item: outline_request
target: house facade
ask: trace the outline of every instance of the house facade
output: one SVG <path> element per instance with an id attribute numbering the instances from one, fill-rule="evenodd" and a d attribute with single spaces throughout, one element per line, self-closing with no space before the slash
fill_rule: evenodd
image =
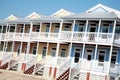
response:
<path id="1" fill-rule="evenodd" d="M 21 72 L 25 74 L 36 75 L 45 77 L 49 80 L 120 80 L 120 70 L 119 72 L 120 66 L 120 11 L 111 8 L 103 5 L 99 4 L 84 12 L 78 14 L 62 9 L 56 12 L 51 16 L 42 15 L 35 12 L 32 13 L 25 18 L 20 17 L 16 15 L 11 15 L 4 20 L 0 20 L 0 69 L 5 69 L 17 71 Z"/>

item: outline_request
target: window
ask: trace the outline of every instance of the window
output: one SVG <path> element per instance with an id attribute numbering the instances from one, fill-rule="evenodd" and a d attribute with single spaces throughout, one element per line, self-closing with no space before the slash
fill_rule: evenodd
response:
<path id="1" fill-rule="evenodd" d="M 104 62 L 105 56 L 105 51 L 99 51 L 98 60 L 100 62 Z"/>
<path id="2" fill-rule="evenodd" d="M 51 56 L 54 57 L 56 56 L 56 48 L 52 48 L 51 52 Z"/>
<path id="3" fill-rule="evenodd" d="M 49 32 L 49 27 L 51 26 L 47 25 L 45 31 L 45 32 Z"/>
<path id="4" fill-rule="evenodd" d="M 46 52 L 47 48 L 45 47 L 43 47 L 42 52 L 42 57 L 43 59 L 46 55 Z"/>
<path id="5" fill-rule="evenodd" d="M 118 34 L 120 34 L 120 27 L 116 27 L 115 29 L 115 33 Z"/>
<path id="6" fill-rule="evenodd" d="M 55 33 L 59 33 L 59 26 L 55 26 L 55 30 L 54 31 Z"/>
<path id="7" fill-rule="evenodd" d="M 21 54 L 20 53 L 20 44 L 17 48 L 17 55 Z"/>
<path id="8" fill-rule="evenodd" d="M 78 26 L 78 30 L 76 31 L 81 32 L 83 31 L 83 26 Z"/>
<path id="9" fill-rule="evenodd" d="M 79 59 L 81 55 L 81 49 L 79 48 L 75 48 L 75 53 L 74 51 L 75 56 L 73 57 L 75 57 L 74 61 L 75 63 L 79 62 Z"/>
<path id="10" fill-rule="evenodd" d="M 40 28 L 40 26 L 38 24 L 36 27 L 36 32 L 39 32 Z"/>
<path id="11" fill-rule="evenodd" d="M 10 32 L 14 32 L 15 31 L 15 27 L 14 26 L 10 26 Z"/>
<path id="12" fill-rule="evenodd" d="M 92 60 L 92 58 L 93 50 L 91 49 L 87 49 L 86 52 L 87 56 L 87 60 L 90 60 L 88 61 Z"/>
<path id="13" fill-rule="evenodd" d="M 23 33 L 23 27 L 20 28 L 20 33 Z"/>
<path id="14" fill-rule="evenodd" d="M 115 64 L 117 59 L 117 52 L 112 52 L 111 61 L 111 63 Z"/>
<path id="15" fill-rule="evenodd" d="M 27 47 L 26 45 L 24 52 L 26 55 L 27 51 Z"/>
<path id="16" fill-rule="evenodd" d="M 37 47 L 35 45 L 33 48 L 33 52 L 31 52 L 35 55 L 36 55 Z"/>
<path id="17" fill-rule="evenodd" d="M 65 26 L 64 31 L 69 31 L 70 30 L 70 26 Z"/>
<path id="18" fill-rule="evenodd" d="M 1 44 L 0 46 L 0 51 L 2 51 L 3 50 L 3 46 Z"/>
<path id="19" fill-rule="evenodd" d="M 114 76 L 110 76 L 110 80 L 115 80 L 115 77 Z"/>
<path id="20" fill-rule="evenodd" d="M 103 26 L 101 32 L 106 33 L 108 33 L 108 26 Z"/>
<path id="21" fill-rule="evenodd" d="M 61 49 L 61 57 L 66 57 L 66 49 Z"/>

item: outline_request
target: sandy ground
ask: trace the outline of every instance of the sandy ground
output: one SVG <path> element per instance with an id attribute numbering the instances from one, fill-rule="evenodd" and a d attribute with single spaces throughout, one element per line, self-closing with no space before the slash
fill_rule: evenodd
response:
<path id="1" fill-rule="evenodd" d="M 35 76 L 23 74 L 19 72 L 15 71 L 11 71 L 3 70 L 0 69 L 0 80 L 48 80 L 44 78 L 39 76 Z"/>

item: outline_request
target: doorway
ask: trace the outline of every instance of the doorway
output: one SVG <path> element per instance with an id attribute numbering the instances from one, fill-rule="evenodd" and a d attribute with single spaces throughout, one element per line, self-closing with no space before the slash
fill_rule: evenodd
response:
<path id="1" fill-rule="evenodd" d="M 75 53 L 74 57 L 74 61 L 75 63 L 79 62 L 79 59 L 81 55 L 81 49 L 79 48 L 75 48 L 74 55 Z"/>

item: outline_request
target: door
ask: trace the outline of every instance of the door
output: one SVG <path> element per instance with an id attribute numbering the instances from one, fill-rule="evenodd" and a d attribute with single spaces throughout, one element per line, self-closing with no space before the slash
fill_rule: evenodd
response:
<path id="1" fill-rule="evenodd" d="M 117 52 L 112 52 L 111 61 L 112 64 L 115 64 L 117 60 Z"/>
<path id="2" fill-rule="evenodd" d="M 95 40 L 95 36 L 94 32 L 96 31 L 96 26 L 90 26 L 90 29 L 89 40 Z"/>
<path id="3" fill-rule="evenodd" d="M 74 57 L 74 61 L 75 63 L 79 62 L 79 60 L 81 53 L 81 49 L 79 48 L 75 48 L 74 55 L 75 53 Z"/>
<path id="4" fill-rule="evenodd" d="M 37 49 L 37 47 L 35 45 L 33 48 L 32 54 L 33 52 L 33 55 L 36 55 Z"/>
<path id="5" fill-rule="evenodd" d="M 42 52 L 42 57 L 43 59 L 46 55 L 46 52 L 47 48 L 45 47 L 43 47 Z"/>
<path id="6" fill-rule="evenodd" d="M 86 57 L 88 61 L 91 61 L 92 60 L 93 50 L 91 49 L 87 49 L 86 52 Z"/>
<path id="7" fill-rule="evenodd" d="M 55 33 L 59 33 L 59 26 L 55 26 L 54 34 Z"/>

